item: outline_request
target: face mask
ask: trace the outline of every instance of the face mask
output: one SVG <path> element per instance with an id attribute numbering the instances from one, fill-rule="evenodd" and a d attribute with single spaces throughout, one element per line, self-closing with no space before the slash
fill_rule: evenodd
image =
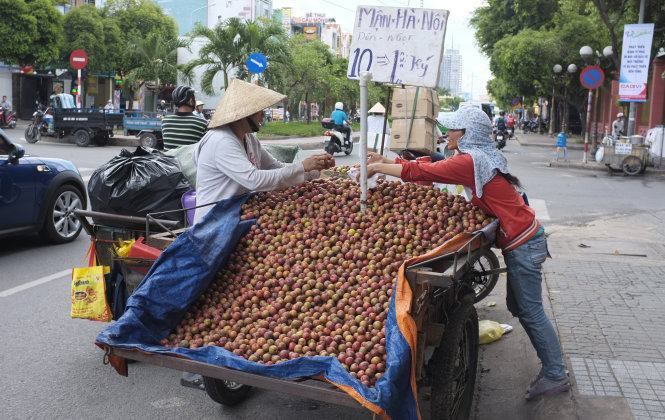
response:
<path id="1" fill-rule="evenodd" d="M 252 117 L 247 117 L 246 119 L 249 126 L 253 133 L 254 132 L 258 132 L 260 129 L 260 125 L 255 122 Z"/>

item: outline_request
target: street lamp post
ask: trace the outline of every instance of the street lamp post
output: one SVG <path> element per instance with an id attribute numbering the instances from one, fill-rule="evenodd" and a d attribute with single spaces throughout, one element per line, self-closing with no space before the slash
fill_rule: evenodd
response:
<path id="1" fill-rule="evenodd" d="M 554 75 L 553 80 L 552 99 L 551 104 L 549 134 L 553 136 L 554 128 L 556 124 L 556 104 L 555 100 L 556 86 L 557 77 L 559 76 L 563 69 L 560 64 L 554 64 L 553 69 Z"/>
<path id="2" fill-rule="evenodd" d="M 593 98 L 593 90 L 589 88 L 588 92 L 585 131 L 584 142 L 583 163 L 588 163 L 589 140 L 590 128 L 590 124 L 592 108 Z M 584 46 L 579 51 L 580 55 L 585 61 L 589 61 L 593 56 L 593 49 L 589 46 Z"/>

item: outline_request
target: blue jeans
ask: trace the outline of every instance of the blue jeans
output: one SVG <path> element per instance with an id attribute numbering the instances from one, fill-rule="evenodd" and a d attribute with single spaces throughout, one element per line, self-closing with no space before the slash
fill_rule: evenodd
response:
<path id="1" fill-rule="evenodd" d="M 565 368 L 563 361 L 558 338 L 552 324 L 545 313 L 542 300 L 542 281 L 541 268 L 548 255 L 547 242 L 544 234 L 540 234 L 517 248 L 505 253 L 504 258 L 507 268 L 507 307 L 512 314 L 517 317 L 525 330 L 542 364 L 544 376 L 551 380 L 560 380 L 566 377 Z"/>

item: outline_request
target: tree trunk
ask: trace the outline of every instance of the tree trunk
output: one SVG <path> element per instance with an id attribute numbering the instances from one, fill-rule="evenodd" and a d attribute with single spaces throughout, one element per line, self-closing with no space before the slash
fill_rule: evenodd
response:
<path id="1" fill-rule="evenodd" d="M 306 112 L 307 118 L 306 117 L 307 124 L 310 124 L 311 122 L 311 108 L 308 100 L 309 96 L 309 92 L 306 92 L 305 95 Z"/>

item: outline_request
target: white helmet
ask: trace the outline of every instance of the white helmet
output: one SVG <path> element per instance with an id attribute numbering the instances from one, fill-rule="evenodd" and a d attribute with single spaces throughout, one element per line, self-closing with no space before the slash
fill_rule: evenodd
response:
<path id="1" fill-rule="evenodd" d="M 624 116 L 625 115 L 621 112 L 617 114 L 617 118 L 623 118 Z"/>
<path id="2" fill-rule="evenodd" d="M 344 107 L 342 102 L 336 102 L 335 105 L 335 109 L 338 110 L 343 110 Z"/>

